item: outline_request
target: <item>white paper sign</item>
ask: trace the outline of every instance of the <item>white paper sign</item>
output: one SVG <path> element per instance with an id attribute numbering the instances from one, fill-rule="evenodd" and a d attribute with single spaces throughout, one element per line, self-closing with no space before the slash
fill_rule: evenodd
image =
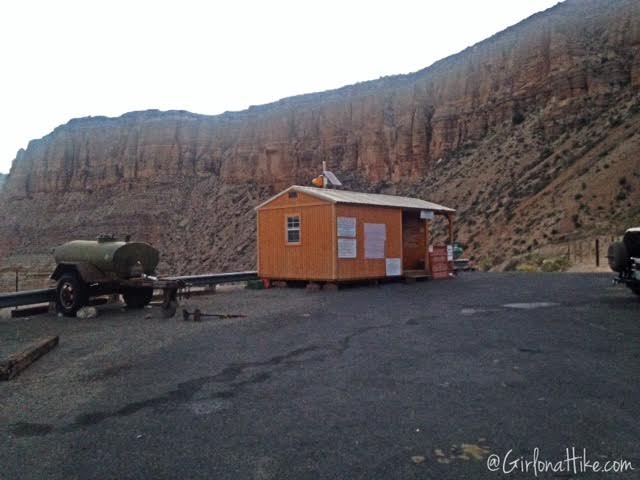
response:
<path id="1" fill-rule="evenodd" d="M 453 256 L 454 258 L 453 251 L 453 246 L 451 245 L 447 245 L 447 261 L 453 261 Z"/>
<path id="2" fill-rule="evenodd" d="M 434 218 L 434 213 L 433 211 L 423 210 L 420 213 L 420 218 L 422 219 L 429 220 L 433 220 Z"/>
<path id="3" fill-rule="evenodd" d="M 386 224 L 364 223 L 364 231 L 365 237 L 367 237 L 379 239 L 386 240 Z"/>
<path id="4" fill-rule="evenodd" d="M 386 276 L 397 276 L 401 275 L 401 258 L 386 258 Z"/>
<path id="5" fill-rule="evenodd" d="M 342 238 L 338 238 L 338 258 L 356 258 L 357 250 L 357 244 L 356 239 Z"/>
<path id="6" fill-rule="evenodd" d="M 372 224 L 364 223 L 364 241 L 365 259 L 383 259 L 385 254 L 386 228 L 386 224 Z"/>
<path id="7" fill-rule="evenodd" d="M 365 258 L 370 259 L 380 259 L 384 258 L 385 254 L 386 228 L 386 224 L 364 224 L 365 246 Z"/>
<path id="8" fill-rule="evenodd" d="M 337 237 L 356 237 L 356 217 L 337 217 Z"/>

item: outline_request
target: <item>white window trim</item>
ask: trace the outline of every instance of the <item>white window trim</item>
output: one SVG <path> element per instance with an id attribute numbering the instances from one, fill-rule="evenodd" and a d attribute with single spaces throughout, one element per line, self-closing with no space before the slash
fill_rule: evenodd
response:
<path id="1" fill-rule="evenodd" d="M 287 245 L 301 245 L 302 241 L 301 232 L 301 215 L 298 213 L 294 214 L 289 214 L 285 215 L 285 240 Z M 298 241 L 293 242 L 289 241 L 289 231 L 298 231 Z M 298 221 L 298 227 L 289 227 L 289 218 L 295 218 L 297 217 Z"/>

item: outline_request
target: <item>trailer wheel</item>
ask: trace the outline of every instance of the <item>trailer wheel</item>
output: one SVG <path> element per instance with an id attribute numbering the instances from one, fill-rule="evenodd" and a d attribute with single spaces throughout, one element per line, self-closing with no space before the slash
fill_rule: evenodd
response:
<path id="1" fill-rule="evenodd" d="M 75 273 L 65 273 L 59 278 L 56 289 L 56 304 L 57 310 L 67 316 L 74 316 L 79 309 L 86 305 L 88 298 L 88 290 L 86 285 Z"/>
<path id="2" fill-rule="evenodd" d="M 143 287 L 139 288 L 128 288 L 121 293 L 126 304 L 128 309 L 139 309 L 143 308 L 151 302 L 153 295 L 153 288 L 149 287 Z"/>

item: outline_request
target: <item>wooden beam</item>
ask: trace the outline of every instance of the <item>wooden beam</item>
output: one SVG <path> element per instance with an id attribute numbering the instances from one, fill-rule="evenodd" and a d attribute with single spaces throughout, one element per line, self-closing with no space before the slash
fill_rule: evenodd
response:
<path id="1" fill-rule="evenodd" d="M 429 248 L 431 239 L 430 238 L 430 221 L 425 219 L 424 221 L 425 229 L 425 271 L 431 274 L 431 265 Z"/>
<path id="2" fill-rule="evenodd" d="M 28 367 L 39 358 L 59 344 L 59 336 L 53 336 L 45 339 L 31 346 L 20 353 L 11 356 L 5 360 L 0 361 L 0 380 L 9 380 L 17 376 L 20 372 Z"/>
<path id="3" fill-rule="evenodd" d="M 453 221 L 452 216 L 451 214 L 447 214 L 448 225 L 449 243 L 451 245 L 452 245 L 454 240 L 453 235 Z"/>

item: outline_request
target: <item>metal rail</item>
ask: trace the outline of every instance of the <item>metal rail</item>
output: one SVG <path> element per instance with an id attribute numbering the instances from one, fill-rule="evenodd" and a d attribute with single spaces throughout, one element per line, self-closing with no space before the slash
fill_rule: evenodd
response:
<path id="1" fill-rule="evenodd" d="M 162 280 L 181 282 L 187 287 L 213 285 L 227 283 L 244 282 L 258 279 L 257 271 L 244 271 L 240 272 L 220 273 L 162 278 Z M 38 304 L 43 303 L 47 303 L 55 300 L 55 287 L 50 289 L 30 290 L 13 293 L 8 293 L 0 294 L 0 308 L 6 308 Z"/>
<path id="2" fill-rule="evenodd" d="M 226 273 L 208 274 L 188 276 L 169 277 L 167 280 L 181 281 L 187 286 L 200 286 L 250 281 L 259 279 L 256 271 L 244 271 L 242 272 L 234 272 Z"/>
<path id="3" fill-rule="evenodd" d="M 0 294 L 0 308 L 6 308 L 43 303 L 47 303 L 54 300 L 55 296 L 55 291 L 54 287 L 49 289 L 31 290 L 18 292 L 14 293 Z"/>

